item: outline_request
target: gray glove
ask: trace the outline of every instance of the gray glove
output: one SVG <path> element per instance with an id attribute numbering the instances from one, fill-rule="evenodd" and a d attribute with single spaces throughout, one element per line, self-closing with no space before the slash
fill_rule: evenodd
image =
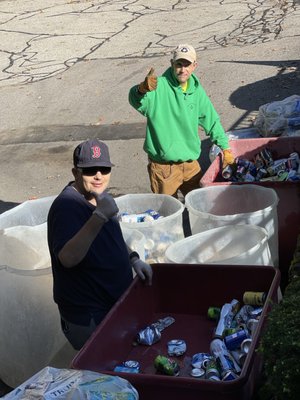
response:
<path id="1" fill-rule="evenodd" d="M 151 266 L 143 261 L 139 259 L 135 259 L 132 263 L 132 266 L 134 270 L 140 279 L 144 281 L 150 286 L 151 286 L 152 282 L 152 278 L 153 272 Z"/>
<path id="2" fill-rule="evenodd" d="M 90 193 L 95 197 L 97 204 L 96 208 L 93 213 L 94 214 L 95 214 L 105 222 L 109 221 L 108 220 L 119 212 L 119 210 L 115 201 L 112 196 L 107 193 L 98 194 L 94 192 Z"/>

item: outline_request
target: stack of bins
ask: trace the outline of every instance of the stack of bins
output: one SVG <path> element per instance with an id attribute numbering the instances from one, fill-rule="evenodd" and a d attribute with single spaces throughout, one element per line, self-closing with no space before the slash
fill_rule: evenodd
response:
<path id="1" fill-rule="evenodd" d="M 274 189 L 278 195 L 279 201 L 277 209 L 278 219 L 278 241 L 279 263 L 282 279 L 280 284 L 284 289 L 288 281 L 288 271 L 293 255 L 297 239 L 300 229 L 300 181 L 276 182 L 267 181 L 263 182 L 246 183 L 251 185 Z M 230 141 L 230 146 L 235 157 L 243 158 L 249 160 L 253 160 L 254 156 L 267 147 L 271 150 L 274 159 L 278 159 L 288 157 L 291 153 L 296 152 L 300 155 L 300 136 L 289 137 L 244 139 L 234 140 Z M 225 187 L 231 185 L 245 185 L 245 183 L 224 181 L 220 172 L 220 159 L 216 158 L 201 179 L 201 186 L 206 187 L 219 185 Z"/>
<path id="2" fill-rule="evenodd" d="M 47 215 L 55 196 L 51 196 L 40 199 L 27 201 L 0 215 L 0 301 L 1 305 L 0 314 L 0 379 L 9 386 L 16 387 L 42 368 L 46 366 L 66 342 L 60 326 L 60 321 L 57 307 L 53 300 L 53 282 L 50 257 L 47 242 Z"/>

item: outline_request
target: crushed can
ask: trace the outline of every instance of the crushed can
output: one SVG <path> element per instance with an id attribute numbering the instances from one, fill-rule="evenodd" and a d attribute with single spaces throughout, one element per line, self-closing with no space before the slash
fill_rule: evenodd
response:
<path id="1" fill-rule="evenodd" d="M 174 376 L 178 376 L 180 371 L 180 368 L 177 362 L 170 359 L 164 356 L 159 355 L 155 358 L 154 362 L 154 366 L 158 373 L 160 373 L 164 375 Z"/>
<path id="2" fill-rule="evenodd" d="M 184 340 L 178 339 L 174 339 L 170 341 L 169 341 L 167 345 L 168 349 L 168 355 L 171 356 L 179 356 L 183 355 L 186 351 L 187 348 L 186 343 Z"/>
<path id="3" fill-rule="evenodd" d="M 209 380 L 221 380 L 221 377 L 220 372 L 217 366 L 215 359 L 211 359 L 207 364 L 206 370 L 205 373 L 205 378 Z"/>
<path id="4" fill-rule="evenodd" d="M 148 345 L 149 346 L 157 342 L 161 339 L 161 333 L 159 329 L 152 325 L 149 326 L 142 330 L 137 334 L 137 336 L 136 340 L 138 344 Z"/>
<path id="5" fill-rule="evenodd" d="M 195 368 L 202 368 L 206 369 L 209 361 L 210 359 L 211 361 L 212 357 L 209 353 L 197 353 L 192 356 L 192 358 L 191 363 L 194 369 Z"/>

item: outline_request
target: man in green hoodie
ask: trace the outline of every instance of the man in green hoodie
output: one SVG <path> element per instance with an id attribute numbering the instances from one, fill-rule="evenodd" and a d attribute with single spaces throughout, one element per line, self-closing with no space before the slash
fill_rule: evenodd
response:
<path id="1" fill-rule="evenodd" d="M 201 151 L 201 142 L 197 128 L 201 126 L 214 143 L 218 145 L 223 151 L 223 169 L 226 165 L 234 163 L 234 158 L 229 147 L 228 138 L 220 122 L 219 116 L 196 76 L 193 73 L 197 66 L 195 49 L 190 45 L 184 44 L 178 46 L 174 52 L 170 67 L 160 77 L 156 77 L 152 67 L 144 81 L 130 89 L 129 96 L 129 102 L 135 109 L 147 118 L 146 138 L 143 147 L 149 158 L 148 169 L 152 193 L 168 194 L 176 197 L 179 189 L 184 196 L 190 191 L 199 187 L 199 183 L 201 176 L 201 169 L 198 161 Z"/>

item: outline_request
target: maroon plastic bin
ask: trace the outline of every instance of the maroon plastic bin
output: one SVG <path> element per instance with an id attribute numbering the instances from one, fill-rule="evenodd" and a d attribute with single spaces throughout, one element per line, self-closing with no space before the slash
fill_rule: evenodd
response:
<path id="1" fill-rule="evenodd" d="M 138 390 L 141 400 L 165 399 L 182 400 L 234 400 L 251 399 L 261 372 L 262 361 L 255 350 L 258 346 L 261 333 L 271 306 L 276 301 L 280 278 L 280 273 L 278 269 L 268 266 L 204 265 L 178 264 L 153 264 L 154 274 L 152 287 L 145 286 L 137 277 L 130 287 L 99 326 L 90 339 L 72 361 L 72 367 L 78 369 L 87 369 L 113 375 L 118 375 L 126 379 Z M 268 293 L 261 318 L 240 376 L 236 380 L 229 382 L 217 382 L 190 377 L 192 355 L 198 352 L 208 352 L 216 323 L 207 318 L 207 311 L 209 306 L 221 306 L 235 298 L 242 302 L 243 293 L 248 290 L 263 291 Z M 179 357 L 175 357 L 181 368 L 180 375 L 176 377 L 160 375 L 156 373 L 153 365 L 155 357 L 160 354 L 167 355 L 167 342 L 172 339 L 184 339 L 187 344 L 187 352 Z M 138 332 L 150 324 L 167 316 L 175 317 L 175 322 L 163 331 L 161 340 L 151 346 L 133 344 Z M 126 360 L 136 360 L 140 362 L 141 372 L 137 374 L 132 373 L 114 373 L 113 368 Z"/>
<path id="2" fill-rule="evenodd" d="M 278 182 L 270 182 L 246 182 L 244 183 L 264 186 L 274 189 L 278 195 L 279 201 L 277 208 L 278 218 L 278 242 L 279 263 L 282 276 L 281 285 L 284 289 L 288 281 L 288 271 L 296 246 L 297 238 L 300 232 L 300 181 Z M 290 137 L 242 139 L 234 140 L 230 141 L 230 146 L 235 157 L 246 158 L 244 159 L 253 160 L 254 156 L 267 146 L 270 149 L 275 159 L 286 158 L 291 152 L 297 152 L 300 156 L 300 137 Z M 201 186 L 204 187 L 215 185 L 245 184 L 242 182 L 229 182 L 224 180 L 221 175 L 220 159 L 217 157 L 204 174 L 201 180 Z"/>

